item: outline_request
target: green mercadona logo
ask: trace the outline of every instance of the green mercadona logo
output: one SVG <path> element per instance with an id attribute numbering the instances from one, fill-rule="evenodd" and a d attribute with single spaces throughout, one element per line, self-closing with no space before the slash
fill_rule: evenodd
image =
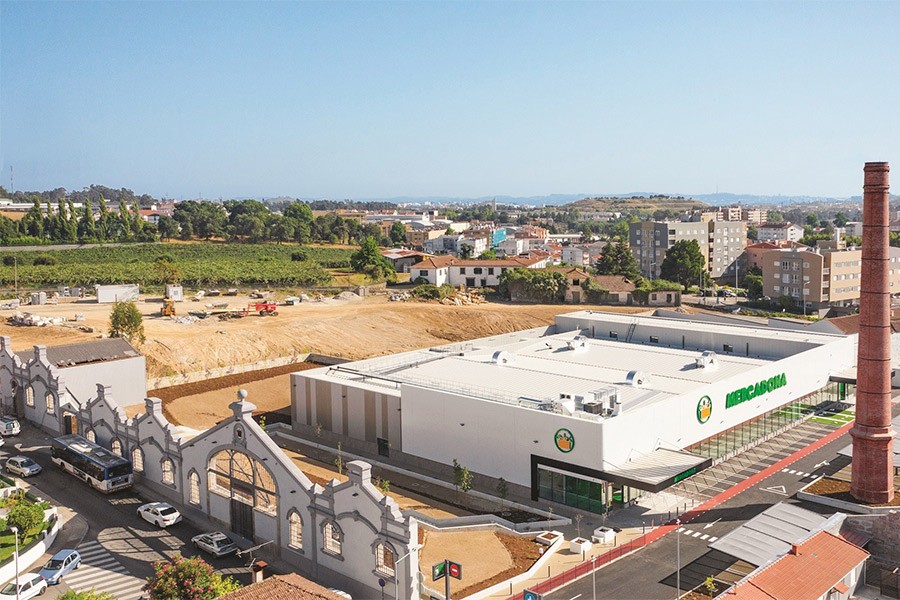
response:
<path id="1" fill-rule="evenodd" d="M 712 411 L 712 402 L 709 396 L 703 396 L 697 404 L 696 413 L 697 420 L 702 424 L 706 423 L 710 419 Z"/>
<path id="2" fill-rule="evenodd" d="M 574 435 L 567 428 L 561 428 L 555 433 L 554 440 L 556 446 L 561 452 L 566 453 L 570 452 L 574 449 L 575 443 Z"/>

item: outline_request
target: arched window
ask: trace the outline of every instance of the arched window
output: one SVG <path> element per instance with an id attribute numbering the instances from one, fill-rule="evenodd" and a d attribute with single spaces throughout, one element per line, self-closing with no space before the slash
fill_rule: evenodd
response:
<path id="1" fill-rule="evenodd" d="M 119 456 L 123 455 L 121 442 L 118 438 L 114 438 L 111 443 L 111 449 L 113 453 Z"/>
<path id="2" fill-rule="evenodd" d="M 46 403 L 46 410 L 48 414 L 55 414 L 55 399 L 52 393 L 48 392 L 45 397 Z"/>
<path id="3" fill-rule="evenodd" d="M 342 550 L 342 533 L 338 525 L 331 521 L 329 521 L 324 524 L 323 530 L 324 544 L 323 550 L 336 555 L 340 555 Z"/>
<path id="4" fill-rule="evenodd" d="M 143 472 L 144 468 L 143 463 L 143 453 L 140 447 L 136 447 L 132 452 L 132 461 L 133 471 L 139 472 Z"/>
<path id="5" fill-rule="evenodd" d="M 289 519 L 290 530 L 289 535 L 289 546 L 296 549 L 302 549 L 302 520 L 300 516 L 297 512 L 291 512 Z"/>
<path id="6" fill-rule="evenodd" d="M 162 483 L 169 485 L 173 485 L 175 476 L 174 473 L 174 462 L 170 459 L 167 458 L 162 461 Z"/>
<path id="7" fill-rule="evenodd" d="M 395 573 L 395 554 L 393 549 L 385 543 L 379 543 L 376 548 L 376 570 L 380 573 L 389 577 L 394 577 Z"/>
<path id="8" fill-rule="evenodd" d="M 93 443 L 96 443 L 96 437 L 95 433 L 93 429 L 87 429 L 85 433 L 85 438 L 89 441 Z"/>
<path id="9" fill-rule="evenodd" d="M 239 500 L 269 514 L 275 514 L 277 509 L 276 484 L 271 474 L 261 462 L 240 451 L 227 449 L 220 451 L 211 457 L 208 467 L 208 487 L 210 491 L 230 498 Z"/>
<path id="10" fill-rule="evenodd" d="M 194 471 L 192 471 L 189 476 L 189 502 L 196 505 L 200 505 L 200 481 L 198 473 Z"/>
<path id="11" fill-rule="evenodd" d="M 25 389 L 25 401 L 26 405 L 33 408 L 35 404 L 34 399 L 34 392 L 33 387 L 29 385 Z"/>

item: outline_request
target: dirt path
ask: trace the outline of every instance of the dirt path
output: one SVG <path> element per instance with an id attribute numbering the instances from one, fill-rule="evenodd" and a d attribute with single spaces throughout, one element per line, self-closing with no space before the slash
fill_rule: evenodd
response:
<path id="1" fill-rule="evenodd" d="M 624 312 L 640 312 L 639 308 L 556 305 L 515 305 L 498 303 L 458 306 L 413 302 L 389 302 L 382 295 L 353 301 L 333 301 L 278 307 L 278 317 L 250 316 L 225 322 L 211 318 L 188 324 L 157 316 L 161 304 L 158 298 L 139 302 L 138 307 L 143 314 L 147 341 L 141 349 L 147 359 L 149 377 L 186 373 L 237 364 L 251 363 L 268 358 L 311 352 L 334 355 L 355 359 L 409 350 L 551 324 L 555 315 L 581 309 L 613 310 Z M 65 327 L 16 327 L 3 322 L 0 326 L 0 335 L 11 336 L 14 350 L 27 350 L 35 344 L 56 345 L 81 341 L 98 336 Z M 22 308 L 39 315 L 73 318 L 76 313 L 84 315 L 84 321 L 77 324 L 92 326 L 98 332 L 106 331 L 111 305 L 98 305 L 92 301 Z M 187 301 L 176 305 L 180 316 L 203 307 L 203 303 Z M 246 306 L 248 298 L 238 296 L 213 299 L 228 302 L 233 308 Z M 11 316 L 12 311 L 4 311 L 0 316 Z"/>

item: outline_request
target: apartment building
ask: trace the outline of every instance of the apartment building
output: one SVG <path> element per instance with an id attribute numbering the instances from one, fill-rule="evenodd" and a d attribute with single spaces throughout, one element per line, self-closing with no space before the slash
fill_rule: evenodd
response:
<path id="1" fill-rule="evenodd" d="M 767 218 L 767 210 L 763 209 L 753 209 L 743 208 L 739 206 L 733 206 L 729 207 L 722 207 L 712 210 L 703 211 L 698 214 L 694 213 L 691 220 L 710 221 L 745 221 L 751 226 L 758 226 L 764 223 Z"/>
<path id="2" fill-rule="evenodd" d="M 423 247 L 426 241 L 435 239 L 445 234 L 446 229 L 413 229 L 408 227 L 406 233 L 406 242 L 411 246 L 418 248 Z"/>
<path id="3" fill-rule="evenodd" d="M 738 267 L 738 261 L 746 246 L 746 234 L 747 224 L 742 221 L 668 222 L 644 221 L 630 224 L 629 233 L 629 242 L 643 276 L 650 278 L 659 277 L 661 265 L 669 248 L 677 242 L 683 240 L 696 240 L 705 259 L 708 272 L 713 279 L 733 275 Z"/>
<path id="4" fill-rule="evenodd" d="M 801 226 L 787 222 L 779 223 L 765 223 L 758 228 L 757 240 L 760 242 L 777 241 L 798 241 L 804 236 L 804 230 Z"/>
<path id="5" fill-rule="evenodd" d="M 778 298 L 784 295 L 794 298 L 796 305 L 802 305 L 801 296 L 805 301 L 807 309 L 815 309 L 831 306 L 850 306 L 859 304 L 861 273 L 861 250 L 857 248 L 846 248 L 842 243 L 831 243 L 834 247 L 781 249 L 765 252 L 762 257 L 763 283 L 763 294 L 772 298 Z M 900 248 L 891 247 L 889 276 L 891 293 L 900 293 Z"/>
<path id="6" fill-rule="evenodd" d="M 574 266 L 582 267 L 589 266 L 590 262 L 590 255 L 586 247 L 574 245 L 564 246 L 561 249 L 561 259 L 563 263 Z"/>

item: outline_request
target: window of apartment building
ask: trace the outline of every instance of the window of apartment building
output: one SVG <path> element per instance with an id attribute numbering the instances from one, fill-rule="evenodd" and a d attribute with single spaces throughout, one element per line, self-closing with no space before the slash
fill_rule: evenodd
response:
<path id="1" fill-rule="evenodd" d="M 800 282 L 800 278 L 798 274 L 794 274 L 791 278 L 791 282 L 796 284 Z"/>
<path id="2" fill-rule="evenodd" d="M 294 511 L 289 515 L 289 547 L 297 549 L 302 549 L 302 519 L 298 513 Z"/>
<path id="3" fill-rule="evenodd" d="M 323 526 L 324 542 L 323 551 L 340 556 L 342 551 L 342 533 L 339 527 L 334 523 L 328 520 Z"/>
<path id="4" fill-rule="evenodd" d="M 791 269 L 794 270 L 798 270 L 800 269 L 800 265 L 799 261 L 792 261 L 791 265 Z"/>
<path id="5" fill-rule="evenodd" d="M 810 268 L 810 263 L 808 262 L 804 262 L 803 264 L 803 268 L 806 269 Z"/>
<path id="6" fill-rule="evenodd" d="M 174 485 L 174 462 L 170 459 L 167 458 L 162 461 L 161 467 L 162 471 L 162 475 L 161 479 L 163 484 L 170 485 Z"/>
<path id="7" fill-rule="evenodd" d="M 673 229 L 671 229 L 668 231 L 668 235 L 670 236 L 674 236 L 676 233 L 677 232 Z"/>
<path id="8" fill-rule="evenodd" d="M 775 292 L 779 292 L 780 291 L 780 287 L 779 285 L 775 285 L 774 284 L 773 289 Z"/>
<path id="9" fill-rule="evenodd" d="M 473 268 L 474 274 L 481 274 L 483 273 L 483 269 L 479 267 Z"/>
<path id="10" fill-rule="evenodd" d="M 790 267 L 790 262 L 788 261 L 783 261 L 779 264 L 783 270 L 788 270 Z M 778 262 L 776 262 L 774 266 L 778 266 Z"/>
<path id="11" fill-rule="evenodd" d="M 376 571 L 388 577 L 394 577 L 395 573 L 395 552 L 391 547 L 384 543 L 379 543 L 376 548 Z"/>

